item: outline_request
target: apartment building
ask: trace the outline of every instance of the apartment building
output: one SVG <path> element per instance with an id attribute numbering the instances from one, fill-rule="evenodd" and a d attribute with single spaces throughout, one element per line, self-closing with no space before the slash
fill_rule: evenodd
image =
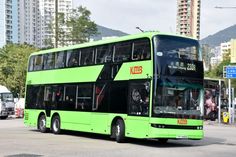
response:
<path id="1" fill-rule="evenodd" d="M 17 13 L 13 10 L 17 8 L 17 2 L 14 0 L 0 0 L 0 15 L 1 13 L 0 20 L 0 32 L 1 36 L 0 41 L 0 48 L 1 48 L 5 45 L 9 43 L 17 43 L 18 41 L 18 39 L 16 38 L 14 38 L 14 33 L 17 33 Z"/>
<path id="2" fill-rule="evenodd" d="M 49 46 L 47 42 L 45 41 L 50 40 L 51 40 L 54 45 L 55 43 L 55 30 L 50 28 L 49 26 L 55 24 L 55 0 L 18 0 L 18 15 L 19 21 L 18 28 L 18 35 L 19 43 L 27 43 L 35 46 L 39 48 L 43 48 Z M 69 15 L 72 9 L 72 0 L 58 0 L 58 12 L 64 14 L 66 19 Z M 68 29 L 66 27 L 62 29 Z"/>
<path id="3" fill-rule="evenodd" d="M 194 38 L 199 39 L 200 37 L 200 5 L 201 1 L 199 0 L 177 0 L 177 25 L 176 30 L 178 34 L 189 36 Z"/>

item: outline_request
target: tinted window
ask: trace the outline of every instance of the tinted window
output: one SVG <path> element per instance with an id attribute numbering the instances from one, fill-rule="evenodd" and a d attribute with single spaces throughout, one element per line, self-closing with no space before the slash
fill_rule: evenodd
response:
<path id="1" fill-rule="evenodd" d="M 130 60 L 131 53 L 132 47 L 132 46 L 131 42 L 123 42 L 115 44 L 115 48 L 114 61 L 115 62 L 127 61 Z"/>
<path id="2" fill-rule="evenodd" d="M 93 111 L 106 112 L 108 111 L 109 97 L 109 88 L 108 83 L 100 83 L 96 85 L 95 90 L 95 102 L 93 107 Z"/>
<path id="3" fill-rule="evenodd" d="M 86 49 L 82 49 L 81 52 L 80 65 L 90 65 L 94 63 L 94 52 L 93 48 L 84 48 Z"/>
<path id="4" fill-rule="evenodd" d="M 29 109 L 43 109 L 45 106 L 43 101 L 44 97 L 44 87 L 42 86 L 27 86 L 26 97 L 26 108 Z"/>
<path id="5" fill-rule="evenodd" d="M 52 69 L 54 68 L 55 60 L 55 54 L 53 53 L 49 53 L 51 54 L 44 54 L 44 68 L 45 70 Z"/>
<path id="6" fill-rule="evenodd" d="M 110 112 L 113 113 L 127 113 L 127 105 L 128 85 L 126 81 L 122 82 L 113 82 L 112 86 L 111 84 L 110 95 Z"/>
<path id="7" fill-rule="evenodd" d="M 129 114 L 136 115 L 148 115 L 149 108 L 150 92 L 150 84 L 149 82 L 137 81 L 136 82 L 130 83 L 129 90 Z"/>
<path id="8" fill-rule="evenodd" d="M 67 51 L 66 64 L 67 67 L 74 67 L 78 66 L 79 60 L 79 49 L 75 50 L 71 50 Z"/>
<path id="9" fill-rule="evenodd" d="M 66 58 L 64 51 L 60 51 L 62 52 L 57 52 L 55 55 L 55 68 L 61 68 L 65 67 L 65 56 Z"/>
<path id="10" fill-rule="evenodd" d="M 96 52 L 96 64 L 102 63 L 111 62 L 112 58 L 113 46 L 111 45 L 105 45 L 97 47 Z"/>
<path id="11" fill-rule="evenodd" d="M 199 53 L 199 44 L 197 40 L 190 39 L 186 38 L 170 36 L 164 36 L 159 35 L 161 36 L 157 36 L 154 38 L 155 50 L 155 55 L 158 57 L 165 57 L 178 59 L 197 60 L 201 60 L 201 56 Z"/>
<path id="12" fill-rule="evenodd" d="M 144 39 L 135 41 L 134 40 L 133 47 L 132 60 L 139 60 L 150 59 L 151 53 L 150 41 L 147 39 Z"/>
<path id="13" fill-rule="evenodd" d="M 42 70 L 43 64 L 43 55 L 39 55 L 35 56 L 34 64 L 34 68 L 33 68 L 35 71 L 40 70 Z"/>
<path id="14" fill-rule="evenodd" d="M 28 71 L 33 71 L 34 65 L 35 56 L 31 56 L 29 60 Z"/>
<path id="15" fill-rule="evenodd" d="M 76 85 L 69 85 L 65 86 L 65 99 L 64 108 L 67 109 L 74 110 L 76 105 L 75 106 L 76 102 Z"/>
<path id="16" fill-rule="evenodd" d="M 80 110 L 91 111 L 92 109 L 93 92 L 93 88 L 92 87 L 94 86 L 90 85 L 78 85 L 77 90 L 77 108 Z"/>

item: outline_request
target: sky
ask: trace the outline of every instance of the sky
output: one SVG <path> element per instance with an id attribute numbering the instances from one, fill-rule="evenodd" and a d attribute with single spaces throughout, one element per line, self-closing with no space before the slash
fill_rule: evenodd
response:
<path id="1" fill-rule="evenodd" d="M 140 31 L 135 28 L 138 27 L 146 31 L 150 31 L 157 30 L 163 32 L 168 32 L 175 33 L 176 31 L 177 0 L 73 0 L 73 6 L 76 7 L 81 5 L 85 7 L 91 11 L 91 18 L 96 24 L 107 27 L 113 29 L 119 30 L 131 34 L 137 33 Z M 236 9 L 216 9 L 215 6 L 232 7 L 236 7 L 236 0 L 201 0 L 201 26 L 200 39 L 204 38 L 230 26 L 236 24 Z"/>

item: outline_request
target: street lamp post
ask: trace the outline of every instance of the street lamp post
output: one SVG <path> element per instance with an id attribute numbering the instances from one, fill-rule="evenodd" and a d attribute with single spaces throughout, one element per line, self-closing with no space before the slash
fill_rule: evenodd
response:
<path id="1" fill-rule="evenodd" d="M 55 46 L 57 49 L 58 45 L 58 0 L 55 0 Z"/>

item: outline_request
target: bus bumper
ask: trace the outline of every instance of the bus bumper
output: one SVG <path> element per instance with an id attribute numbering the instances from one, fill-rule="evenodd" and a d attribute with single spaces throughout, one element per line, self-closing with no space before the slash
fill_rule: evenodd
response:
<path id="1" fill-rule="evenodd" d="M 199 140 L 203 138 L 204 134 L 203 130 L 193 130 L 177 129 L 169 129 L 159 128 L 155 128 L 151 127 L 150 130 L 149 134 L 149 138 L 160 138 L 177 139 L 188 139 Z"/>

